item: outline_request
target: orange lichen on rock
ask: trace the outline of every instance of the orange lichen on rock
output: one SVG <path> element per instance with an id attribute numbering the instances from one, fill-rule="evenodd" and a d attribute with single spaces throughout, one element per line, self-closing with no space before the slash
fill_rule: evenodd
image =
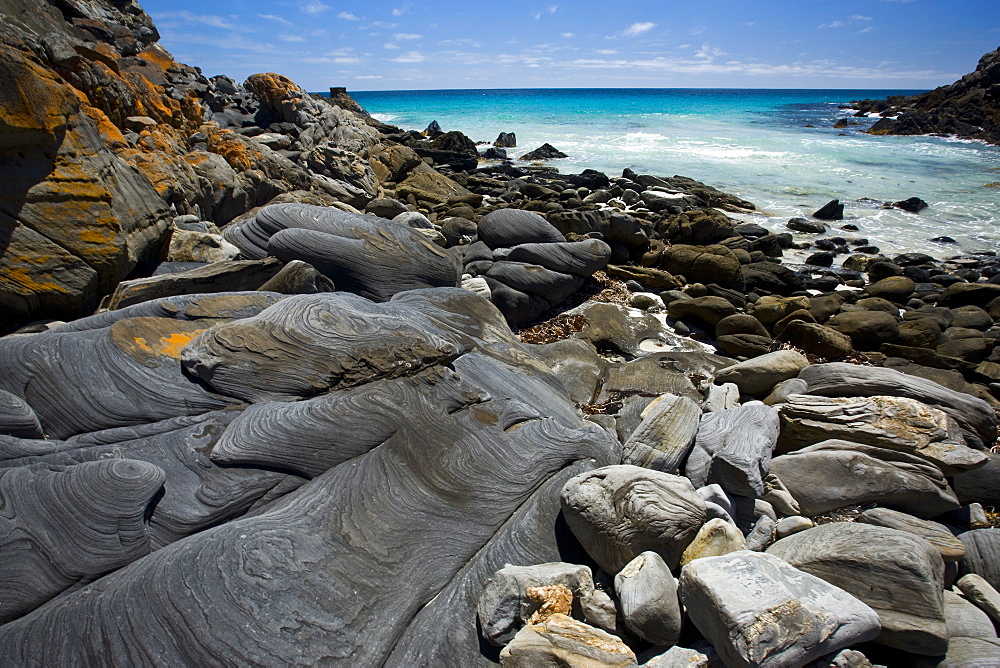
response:
<path id="1" fill-rule="evenodd" d="M 67 126 L 67 117 L 78 109 L 77 99 L 69 93 L 70 87 L 60 82 L 54 74 L 28 58 L 25 53 L 0 45 L 0 150 L 17 147 L 43 144 L 53 141 Z"/>
<path id="2" fill-rule="evenodd" d="M 278 109 L 282 107 L 282 103 L 286 101 L 298 102 L 308 94 L 290 79 L 280 74 L 272 73 L 259 73 L 249 76 L 245 85 L 267 105 L 273 109 Z"/>
<path id="3" fill-rule="evenodd" d="M 157 364 L 165 358 L 179 360 L 183 348 L 207 328 L 196 328 L 193 322 L 160 317 L 138 317 L 115 322 L 108 333 L 112 343 L 135 360 L 143 364 Z"/>
<path id="4" fill-rule="evenodd" d="M 240 172 L 248 170 L 254 167 L 262 157 L 261 150 L 250 148 L 247 143 L 241 142 L 237 139 L 235 133 L 229 130 L 217 130 L 208 135 L 208 147 L 210 151 L 223 157 L 231 167 Z"/>
<path id="5" fill-rule="evenodd" d="M 101 109 L 91 106 L 88 103 L 81 106 L 81 111 L 89 118 L 93 121 L 101 136 L 102 141 L 107 147 L 116 152 L 125 149 L 128 145 L 121 131 Z"/>

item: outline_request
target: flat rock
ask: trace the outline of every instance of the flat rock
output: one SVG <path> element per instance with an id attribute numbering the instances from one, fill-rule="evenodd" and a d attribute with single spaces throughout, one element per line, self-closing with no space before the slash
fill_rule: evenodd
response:
<path id="1" fill-rule="evenodd" d="M 600 666 L 637 666 L 636 656 L 618 637 L 563 615 L 555 615 L 543 623 L 524 627 L 500 654 L 500 664 L 505 667 L 528 668 L 547 665 L 584 666 L 596 668 Z"/>
<path id="2" fill-rule="evenodd" d="M 938 550 L 946 563 L 958 562 L 966 555 L 966 549 L 963 543 L 950 532 L 945 526 L 938 523 L 920 519 L 908 514 L 886 508 L 874 508 L 863 511 L 858 517 L 856 521 L 905 531 L 924 538 Z"/>
<path id="3" fill-rule="evenodd" d="M 996 441 L 997 417 L 991 406 L 981 399 L 964 393 L 952 391 L 933 381 L 885 368 L 860 366 L 846 363 L 829 363 L 808 366 L 798 375 L 809 384 L 809 393 L 824 396 L 893 396 L 910 398 L 941 409 L 957 421 L 966 432 L 967 445 L 979 449 L 986 449 Z"/>
<path id="4" fill-rule="evenodd" d="M 606 572 L 617 573 L 631 560 L 646 550 L 657 552 L 672 569 L 678 565 L 682 552 L 693 539 L 705 519 L 705 504 L 687 478 L 627 465 L 605 467 L 579 476 L 566 483 L 561 496 L 563 511 L 570 528 L 589 554 Z"/>
<path id="5" fill-rule="evenodd" d="M 946 651 L 949 637 L 944 615 L 944 564 L 937 550 L 924 539 L 899 530 L 857 523 L 840 522 L 818 526 L 782 539 L 768 548 L 767 552 L 854 595 L 877 612 L 882 629 L 878 642 L 913 653 L 939 657 Z"/>
<path id="6" fill-rule="evenodd" d="M 779 478 L 799 505 L 803 515 L 813 516 L 848 505 L 877 502 L 919 516 L 932 517 L 957 508 L 959 503 L 940 470 L 934 465 L 919 457 L 901 452 L 843 441 L 828 440 L 771 460 L 771 472 Z"/>
<path id="7" fill-rule="evenodd" d="M 981 576 L 995 588 L 1000 588 L 1000 529 L 991 528 L 966 531 L 958 536 L 966 548 L 967 552 L 960 565 L 960 574 L 974 573 Z"/>
<path id="8" fill-rule="evenodd" d="M 655 645 L 670 646 L 676 643 L 680 635 L 683 616 L 677 591 L 677 583 L 663 559 L 655 552 L 648 551 L 640 554 L 627 564 L 615 577 L 615 591 L 618 595 L 620 610 L 628 629 L 643 639 Z"/>
<path id="9" fill-rule="evenodd" d="M 732 382 L 738 386 L 742 394 L 760 397 L 765 397 L 777 383 L 797 376 L 809 363 L 805 356 L 795 351 L 784 350 L 772 352 L 720 370 L 716 375 L 716 381 L 722 383 Z"/>
<path id="10" fill-rule="evenodd" d="M 778 416 L 775 410 L 758 402 L 753 402 L 733 409 L 702 414 L 693 449 L 685 465 L 685 474 L 698 488 L 710 483 L 718 483 L 729 493 L 752 498 L 761 497 L 765 493 L 763 479 L 769 472 L 771 454 L 778 436 Z"/>
<path id="11" fill-rule="evenodd" d="M 802 665 L 821 656 L 876 637 L 880 628 L 877 612 L 848 592 L 816 576 L 793 567 L 771 554 L 743 551 L 717 557 L 695 560 L 683 568 L 680 580 L 681 598 L 692 621 L 713 646 L 727 665 L 742 666 L 779 666 Z"/>
<path id="12" fill-rule="evenodd" d="M 937 464 L 947 476 L 984 465 L 988 460 L 986 454 L 965 445 L 957 425 L 943 411 L 905 397 L 878 396 L 837 398 L 808 395 L 792 395 L 779 408 L 781 419 L 781 435 L 778 441 L 779 452 L 789 452 L 830 438 L 846 440 L 915 454 Z"/>
<path id="13" fill-rule="evenodd" d="M 510 642 L 517 633 L 539 608 L 539 603 L 528 597 L 527 589 L 534 587 L 560 585 L 567 587 L 572 594 L 575 606 L 579 612 L 579 599 L 594 593 L 594 584 L 589 567 L 561 562 L 551 562 L 529 566 L 516 566 L 508 565 L 498 571 L 486 582 L 478 604 L 478 617 L 483 637 L 494 645 L 502 647 Z"/>
<path id="14" fill-rule="evenodd" d="M 969 573 L 959 579 L 956 584 L 966 598 L 988 615 L 995 625 L 1000 625 L 1000 593 L 981 576 L 974 573 Z"/>
<path id="15" fill-rule="evenodd" d="M 701 412 L 696 403 L 688 397 L 666 394 L 655 399 L 642 413 L 642 421 L 625 442 L 623 449 L 623 463 L 652 469 L 672 474 L 677 471 L 693 446 Z"/>

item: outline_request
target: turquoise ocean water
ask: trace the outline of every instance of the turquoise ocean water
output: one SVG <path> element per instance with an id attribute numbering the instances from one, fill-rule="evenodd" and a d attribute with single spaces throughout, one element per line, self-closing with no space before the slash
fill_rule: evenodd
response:
<path id="1" fill-rule="evenodd" d="M 782 232 L 789 217 L 807 215 L 832 198 L 846 202 L 845 220 L 861 228 L 854 236 L 865 236 L 888 253 L 917 250 L 939 257 L 980 250 L 1000 252 L 1000 187 L 985 187 L 1000 180 L 1000 147 L 951 138 L 929 137 L 877 137 L 859 133 L 876 119 L 853 119 L 863 124 L 837 130 L 831 125 L 852 112 L 837 107 L 853 100 L 920 91 L 877 90 L 646 89 L 521 89 L 351 92 L 352 96 L 377 118 L 405 129 L 423 130 L 434 119 L 447 131 L 458 129 L 476 141 L 493 141 L 501 131 L 517 133 L 518 147 L 507 152 L 515 157 L 547 142 L 571 156 L 551 163 L 565 173 L 596 169 L 615 177 L 627 166 L 641 173 L 689 176 L 754 202 L 762 213 L 743 217 Z M 880 208 L 879 202 L 899 200 L 918 195 L 932 206 L 918 215 Z M 934 244 L 927 240 L 940 236 L 952 236 L 958 245 Z"/>

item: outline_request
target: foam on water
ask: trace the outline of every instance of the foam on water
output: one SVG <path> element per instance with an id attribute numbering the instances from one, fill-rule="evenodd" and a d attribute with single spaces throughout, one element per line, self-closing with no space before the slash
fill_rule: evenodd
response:
<path id="1" fill-rule="evenodd" d="M 849 118 L 860 125 L 832 129 L 835 120 L 852 115 L 838 106 L 855 99 L 876 98 L 915 91 L 858 91 L 666 89 L 534 89 L 485 91 L 409 91 L 354 93 L 355 98 L 379 119 L 407 129 L 423 129 L 434 119 L 446 130 L 460 130 L 477 141 L 492 141 L 500 131 L 517 133 L 518 147 L 507 152 L 515 156 L 548 142 L 571 157 L 551 163 L 565 173 L 596 169 L 615 177 L 627 166 L 641 173 L 689 176 L 756 203 L 761 212 L 742 217 L 782 232 L 789 217 L 808 215 L 833 198 L 846 202 L 846 221 L 860 227 L 860 232 L 843 234 L 866 237 L 885 252 L 920 251 L 943 257 L 961 251 L 1000 250 L 1000 188 L 984 186 L 1000 181 L 1000 147 L 952 138 L 871 136 L 858 132 L 876 122 L 877 118 Z M 924 199 L 932 206 L 919 214 L 881 208 L 880 204 L 914 196 Z M 928 239 L 943 236 L 955 238 L 958 245 L 933 244 Z"/>

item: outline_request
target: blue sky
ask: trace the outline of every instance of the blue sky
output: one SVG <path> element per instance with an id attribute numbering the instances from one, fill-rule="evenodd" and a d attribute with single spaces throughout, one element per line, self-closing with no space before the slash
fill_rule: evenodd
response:
<path id="1" fill-rule="evenodd" d="M 1000 0 L 718 0 L 637 2 L 448 1 L 338 2 L 334 0 L 272 0 L 266 3 L 237 1 L 147 0 L 141 3 L 159 27 L 162 43 L 179 61 L 201 67 L 206 75 L 226 74 L 240 81 L 259 71 L 282 72 L 311 92 L 344 85 L 350 90 L 558 87 L 932 88 L 950 82 L 973 69 L 981 55 L 1000 46 Z"/>

